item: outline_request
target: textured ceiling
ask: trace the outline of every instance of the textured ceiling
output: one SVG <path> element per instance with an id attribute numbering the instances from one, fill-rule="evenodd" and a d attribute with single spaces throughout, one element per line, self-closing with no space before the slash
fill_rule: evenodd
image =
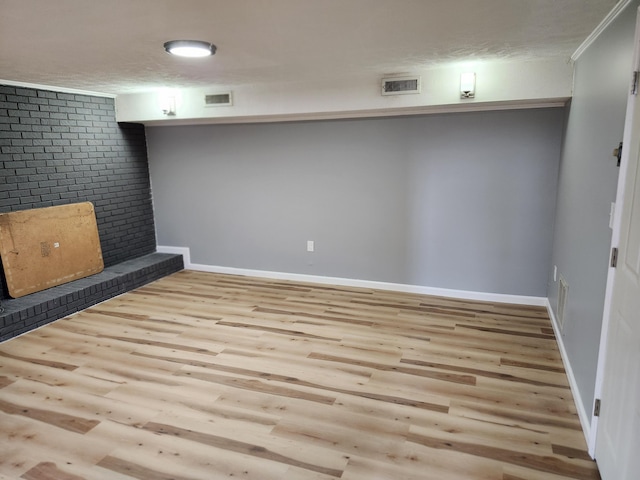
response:
<path id="1" fill-rule="evenodd" d="M 288 81 L 299 82 L 334 81 L 340 77 L 398 73 L 458 62 L 501 59 L 522 60 L 562 56 L 567 60 L 616 4 L 617 0 L 0 0 L 0 79 L 115 94 L 140 92 L 163 87 L 252 84 Z M 179 59 L 166 54 L 161 45 L 171 39 L 198 39 L 216 43 L 219 52 L 213 57 L 202 59 Z"/>

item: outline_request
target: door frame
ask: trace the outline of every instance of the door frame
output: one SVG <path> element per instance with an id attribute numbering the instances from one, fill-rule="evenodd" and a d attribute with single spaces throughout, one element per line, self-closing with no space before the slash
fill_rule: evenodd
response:
<path id="1" fill-rule="evenodd" d="M 588 442 L 588 453 L 594 459 L 598 426 L 598 417 L 593 414 L 596 399 L 602 398 L 608 337 L 611 319 L 611 312 L 613 293 L 616 288 L 614 278 L 616 268 L 608 267 L 603 314 L 603 319 L 599 347 L 594 393 L 594 404 L 591 411 L 592 414 Z M 631 199 L 626 198 L 625 185 L 628 169 L 629 161 L 631 161 L 630 148 L 623 148 L 619 173 L 611 240 L 611 249 L 619 247 L 622 225 L 622 207 L 625 201 L 630 201 Z M 633 110 L 634 95 L 630 94 L 633 81 L 633 71 L 640 71 L 640 6 L 637 10 L 634 44 L 634 50 L 632 68 L 629 73 L 628 96 L 623 137 L 623 145 L 629 145 L 629 140 L 634 121 L 637 123 L 636 127 L 640 127 L 640 118 L 634 119 Z"/>

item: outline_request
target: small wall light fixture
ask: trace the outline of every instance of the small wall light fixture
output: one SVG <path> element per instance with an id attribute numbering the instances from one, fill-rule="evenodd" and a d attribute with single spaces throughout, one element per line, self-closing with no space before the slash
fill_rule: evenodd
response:
<path id="1" fill-rule="evenodd" d="M 167 116 L 175 116 L 177 112 L 177 106 L 179 102 L 180 92 L 176 89 L 171 89 L 167 88 L 158 92 L 158 105 L 163 114 Z"/>
<path id="2" fill-rule="evenodd" d="M 202 57 L 211 56 L 216 53 L 217 47 L 211 43 L 203 41 L 193 40 L 174 40 L 164 43 L 164 47 L 165 51 L 173 55 L 185 57 Z"/>
<path id="3" fill-rule="evenodd" d="M 460 95 L 461 99 L 467 99 L 475 97 L 475 92 L 476 76 L 475 72 L 467 72 L 461 74 L 460 81 Z"/>
<path id="4" fill-rule="evenodd" d="M 164 99 L 164 100 L 162 108 L 163 114 L 169 116 L 175 116 L 176 114 L 176 100 L 175 96 L 169 96 Z"/>

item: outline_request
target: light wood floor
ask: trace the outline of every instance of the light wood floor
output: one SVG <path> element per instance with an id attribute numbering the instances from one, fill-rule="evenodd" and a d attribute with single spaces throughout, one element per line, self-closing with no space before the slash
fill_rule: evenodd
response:
<path id="1" fill-rule="evenodd" d="M 319 479 L 380 480 L 438 479 L 551 480 L 599 478 L 594 462 L 590 461 L 550 323 L 544 308 L 457 301 L 411 294 L 303 284 L 184 271 L 0 345 L 0 478 L 75 480 L 80 479 Z"/>

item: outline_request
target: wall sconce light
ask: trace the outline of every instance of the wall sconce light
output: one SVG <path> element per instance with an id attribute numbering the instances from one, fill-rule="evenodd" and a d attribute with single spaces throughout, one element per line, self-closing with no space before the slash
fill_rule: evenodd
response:
<path id="1" fill-rule="evenodd" d="M 467 72 L 461 74 L 460 81 L 460 98 L 464 99 L 475 98 L 475 92 L 476 76 L 475 72 Z"/>
<path id="2" fill-rule="evenodd" d="M 176 116 L 176 96 L 164 96 L 161 101 L 161 106 L 163 114 L 167 116 Z"/>

